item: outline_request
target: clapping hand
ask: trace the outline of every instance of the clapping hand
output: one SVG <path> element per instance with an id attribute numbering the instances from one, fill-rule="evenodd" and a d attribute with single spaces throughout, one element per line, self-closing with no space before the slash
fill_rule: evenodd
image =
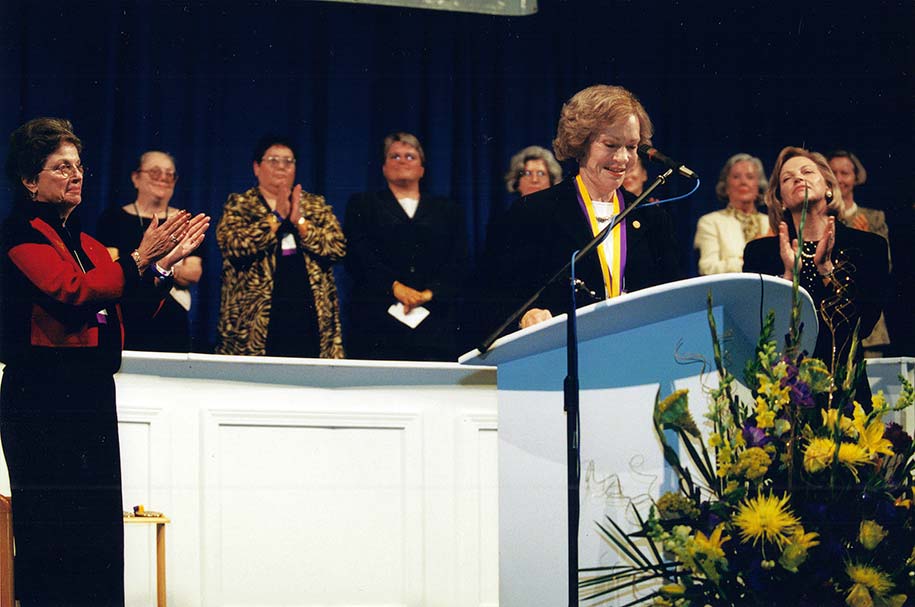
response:
<path id="1" fill-rule="evenodd" d="M 177 263 L 195 251 L 203 241 L 206 232 L 209 227 L 211 218 L 203 213 L 201 213 L 187 221 L 187 228 L 183 236 L 171 250 L 167 254 L 163 256 L 159 263 L 163 270 L 168 271 Z"/>
<path id="2" fill-rule="evenodd" d="M 137 262 L 139 272 L 142 274 L 150 264 L 157 261 L 176 246 L 187 233 L 190 225 L 189 219 L 190 215 L 185 211 L 180 211 L 168 217 L 161 225 L 156 214 L 154 214 L 148 226 L 136 251 L 139 255 Z"/>

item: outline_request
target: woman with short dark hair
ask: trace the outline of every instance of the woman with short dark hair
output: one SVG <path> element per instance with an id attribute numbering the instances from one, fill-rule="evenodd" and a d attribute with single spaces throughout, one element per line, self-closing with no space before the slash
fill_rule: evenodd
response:
<path id="1" fill-rule="evenodd" d="M 324 358 L 343 358 L 344 354 L 333 265 L 346 255 L 346 240 L 334 213 L 322 196 L 303 191 L 302 185 L 295 185 L 296 157 L 293 144 L 286 138 L 267 135 L 256 144 L 252 158 L 252 169 L 258 184 L 244 192 L 229 195 L 215 234 L 223 257 L 220 315 L 217 327 L 219 342 L 216 350 L 218 354 Z"/>
<path id="2" fill-rule="evenodd" d="M 0 393 L 0 432 L 12 490 L 13 528 L 16 542 L 15 591 L 22 607 L 75 605 L 86 606 L 123 606 L 123 533 L 119 445 L 113 374 L 120 368 L 123 333 L 119 300 L 147 284 L 164 298 L 172 282 L 173 267 L 201 244 L 210 218 L 179 212 L 160 224 L 153 219 L 135 250 L 114 262 L 103 244 L 81 231 L 78 217 L 72 213 L 81 203 L 85 170 L 80 159 L 81 143 L 67 120 L 40 117 L 21 126 L 11 134 L 6 169 L 16 192 L 15 208 L 3 224 L 0 256 L 0 359 L 5 365 Z"/>

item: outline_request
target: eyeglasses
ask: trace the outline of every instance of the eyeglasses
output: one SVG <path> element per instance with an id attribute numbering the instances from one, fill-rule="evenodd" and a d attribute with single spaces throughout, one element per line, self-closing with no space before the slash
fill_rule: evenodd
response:
<path id="1" fill-rule="evenodd" d="M 160 168 L 156 167 L 151 169 L 138 169 L 137 173 L 146 173 L 155 181 L 164 181 L 170 183 L 175 183 L 179 175 L 174 171 L 165 171 Z"/>
<path id="2" fill-rule="evenodd" d="M 408 152 L 402 156 L 398 153 L 393 153 L 389 154 L 388 158 L 392 160 L 399 160 L 402 158 L 409 162 L 412 162 L 418 160 L 418 155 Z"/>
<path id="3" fill-rule="evenodd" d="M 39 172 L 45 172 L 45 171 L 54 173 L 64 178 L 68 178 L 77 172 L 81 175 L 85 175 L 85 166 L 81 163 L 74 165 L 68 162 L 64 162 L 52 168 L 44 168 Z"/>
<path id="4" fill-rule="evenodd" d="M 266 162 L 272 166 L 272 167 L 277 168 L 281 166 L 289 168 L 294 167 L 296 159 L 292 157 L 269 156 L 262 158 L 262 162 Z"/>
<path id="5" fill-rule="evenodd" d="M 534 174 L 538 177 L 543 178 L 547 176 L 546 172 L 542 170 L 530 171 L 532 170 L 523 170 L 519 172 L 519 177 L 532 177 Z"/>

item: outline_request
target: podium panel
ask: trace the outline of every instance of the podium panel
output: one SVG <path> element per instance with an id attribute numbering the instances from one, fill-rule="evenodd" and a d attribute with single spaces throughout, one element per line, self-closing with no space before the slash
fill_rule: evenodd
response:
<path id="1" fill-rule="evenodd" d="M 770 308 L 776 311 L 775 337 L 787 333 L 791 301 L 791 284 L 776 278 L 739 274 L 697 278 L 659 286 L 578 310 L 581 444 L 581 475 L 579 545 L 580 568 L 617 563 L 617 554 L 596 535 L 595 523 L 609 513 L 617 521 L 626 520 L 628 499 L 647 501 L 674 487 L 675 477 L 665 464 L 651 421 L 656 394 L 666 395 L 676 389 L 689 388 L 693 413 L 700 425 L 707 404 L 702 389 L 717 385 L 708 319 L 707 296 L 712 293 L 712 313 L 728 354 L 730 368 L 739 376 L 747 356 L 752 356 L 764 316 Z M 563 380 L 566 374 L 565 319 L 564 315 L 500 339 L 485 355 L 476 351 L 463 356 L 460 362 L 498 365 L 499 447 L 499 504 L 500 604 L 551 607 L 567 603 L 567 470 Z M 802 292 L 803 347 L 812 349 L 818 324 L 811 299 Z"/>

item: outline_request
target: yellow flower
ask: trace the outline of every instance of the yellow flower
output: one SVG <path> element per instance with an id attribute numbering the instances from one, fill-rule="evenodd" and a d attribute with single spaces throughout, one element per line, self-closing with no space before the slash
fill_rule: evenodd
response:
<path id="1" fill-rule="evenodd" d="M 866 450 L 857 445 L 848 443 L 841 443 L 839 447 L 838 454 L 839 463 L 846 465 L 853 474 L 856 480 L 858 480 L 858 475 L 855 467 L 870 462 L 869 457 Z"/>
<path id="2" fill-rule="evenodd" d="M 719 433 L 713 433 L 708 436 L 707 445 L 711 448 L 716 448 L 722 444 L 722 439 Z"/>
<path id="3" fill-rule="evenodd" d="M 657 402 L 654 413 L 655 423 L 662 425 L 680 429 L 698 438 L 701 434 L 693 418 L 688 406 L 688 390 L 684 389 L 680 389 L 675 391 L 663 400 Z"/>
<path id="4" fill-rule="evenodd" d="M 862 546 L 868 550 L 874 550 L 879 543 L 886 537 L 887 533 L 881 525 L 871 520 L 863 520 L 859 527 L 858 541 Z"/>
<path id="5" fill-rule="evenodd" d="M 759 394 L 772 404 L 776 411 L 789 402 L 790 387 L 782 387 L 780 378 L 771 379 L 763 374 L 757 374 L 757 378 L 759 382 Z"/>
<path id="6" fill-rule="evenodd" d="M 846 604 L 850 607 L 874 607 L 874 603 L 869 592 L 866 587 L 859 584 L 854 584 L 846 598 Z"/>
<path id="7" fill-rule="evenodd" d="M 787 507 L 789 497 L 785 495 L 779 498 L 770 494 L 766 496 L 761 494 L 754 498 L 749 498 L 740 504 L 738 511 L 732 521 L 739 529 L 741 537 L 741 541 L 745 543 L 752 539 L 754 546 L 760 540 L 777 544 L 780 548 L 787 542 L 800 522 Z"/>
<path id="8" fill-rule="evenodd" d="M 790 430 L 791 426 L 790 422 L 787 420 L 782 418 L 778 418 L 774 423 L 773 432 L 778 438 Z"/>
<path id="9" fill-rule="evenodd" d="M 859 430 L 858 445 L 867 451 L 869 455 L 873 456 L 878 454 L 893 455 L 892 444 L 888 439 L 884 438 L 884 433 L 885 427 L 882 421 L 878 420 L 874 420 L 861 431 Z"/>
<path id="10" fill-rule="evenodd" d="M 746 441 L 744 438 L 742 433 L 737 433 L 733 440 L 733 446 L 736 448 L 742 448 L 746 446 Z"/>
<path id="11" fill-rule="evenodd" d="M 837 425 L 841 434 L 849 436 L 853 433 L 853 424 L 852 420 L 845 416 L 840 416 L 838 409 L 830 409 L 828 410 L 821 410 L 821 414 L 824 427 L 828 428 L 830 431 L 834 431 Z"/>
<path id="12" fill-rule="evenodd" d="M 853 424 L 855 431 L 859 434 L 863 432 L 867 416 L 861 404 L 856 401 L 854 402 L 853 419 Z"/>
<path id="13" fill-rule="evenodd" d="M 805 533 L 804 529 L 799 525 L 795 530 L 788 542 L 783 549 L 779 562 L 785 569 L 793 573 L 797 573 L 797 568 L 806 560 L 809 548 L 819 545 L 818 534 L 814 532 L 809 533 Z"/>
<path id="14" fill-rule="evenodd" d="M 753 447 L 740 453 L 737 463 L 734 468 L 735 474 L 743 474 L 748 480 L 756 480 L 764 476 L 768 470 L 772 460 L 766 451 L 759 447 Z"/>
<path id="15" fill-rule="evenodd" d="M 666 492 L 660 497 L 656 503 L 659 518 L 666 520 L 686 518 L 694 519 L 699 517 L 701 512 L 690 499 L 677 492 Z"/>
<path id="16" fill-rule="evenodd" d="M 804 467 L 807 472 L 812 473 L 816 473 L 825 469 L 831 464 L 835 456 L 836 450 L 836 443 L 828 438 L 813 438 L 807 446 L 804 452 Z"/>
<path id="17" fill-rule="evenodd" d="M 717 468 L 716 473 L 719 478 L 724 478 L 730 473 L 732 465 L 733 453 L 729 444 L 725 443 L 721 448 L 716 451 L 716 460 Z"/>
<path id="18" fill-rule="evenodd" d="M 697 531 L 694 538 L 698 550 L 712 559 L 723 559 L 725 555 L 721 545 L 730 540 L 730 536 L 721 537 L 724 529 L 724 524 L 720 523 L 714 530 L 711 535 L 707 537 L 703 532 Z"/>
<path id="19" fill-rule="evenodd" d="M 884 411 L 888 408 L 884 394 L 882 389 L 872 396 L 872 407 L 873 411 L 880 412 Z"/>
<path id="20" fill-rule="evenodd" d="M 862 607 L 868 605 L 874 605 L 874 598 L 883 603 L 886 596 L 893 588 L 893 583 L 887 574 L 871 566 L 848 563 L 846 567 L 846 573 L 853 583 L 852 587 L 846 599 L 846 603 L 853 607 Z"/>
<path id="21" fill-rule="evenodd" d="M 756 409 L 756 424 L 758 428 L 763 429 L 772 427 L 774 422 L 775 412 L 769 409 L 768 402 L 759 395 L 756 399 L 757 408 Z"/>

